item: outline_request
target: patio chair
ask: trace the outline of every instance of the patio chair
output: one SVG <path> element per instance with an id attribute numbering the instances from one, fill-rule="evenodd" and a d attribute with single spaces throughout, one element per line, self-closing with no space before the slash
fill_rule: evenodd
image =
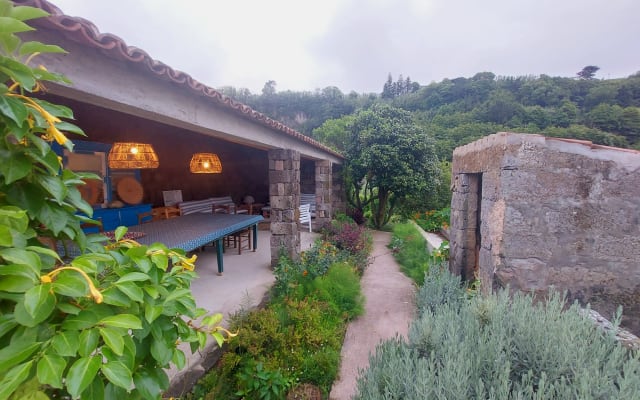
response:
<path id="1" fill-rule="evenodd" d="M 299 206 L 299 222 L 302 224 L 308 223 L 309 231 L 310 232 L 312 232 L 311 221 L 311 214 L 310 209 L 311 205 L 309 204 L 303 204 Z"/>

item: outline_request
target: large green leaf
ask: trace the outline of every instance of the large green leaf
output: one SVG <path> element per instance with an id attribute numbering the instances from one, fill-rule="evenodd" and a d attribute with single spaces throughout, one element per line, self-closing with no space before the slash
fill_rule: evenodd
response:
<path id="1" fill-rule="evenodd" d="M 68 331 L 61 331 L 56 334 L 52 339 L 51 343 L 53 348 L 59 356 L 71 357 L 75 356 L 77 353 L 79 345 L 79 332 L 74 330 Z"/>
<path id="2" fill-rule="evenodd" d="M 151 323 L 161 315 L 162 315 L 163 310 L 163 306 L 150 303 L 151 302 L 146 302 L 145 305 L 145 318 L 148 323 Z"/>
<path id="3" fill-rule="evenodd" d="M 87 295 L 89 290 L 88 284 L 84 278 L 78 272 L 66 270 L 58 274 L 52 285 L 53 291 L 59 294 L 71 297 L 81 297 Z"/>
<path id="4" fill-rule="evenodd" d="M 22 154 L 18 154 L 14 153 L 9 159 L 4 159 L 2 163 L 0 163 L 0 173 L 4 175 L 5 183 L 9 185 L 23 178 L 28 175 L 31 171 L 32 167 L 31 161 L 27 157 Z"/>
<path id="5" fill-rule="evenodd" d="M 35 275 L 39 276 L 40 272 L 41 262 L 39 257 L 34 252 L 23 249 L 13 248 L 9 248 L 0 250 L 0 256 L 5 260 L 15 264 L 19 264 L 23 265 L 25 269 L 29 269 Z"/>
<path id="6" fill-rule="evenodd" d="M 148 370 L 141 370 L 135 374 L 134 378 L 135 388 L 139 391 L 143 398 L 150 399 L 155 399 L 159 397 L 162 391 L 166 389 L 161 378 L 157 375 Z"/>
<path id="7" fill-rule="evenodd" d="M 13 316 L 13 314 L 2 314 L 4 315 L 0 315 L 0 338 L 2 338 L 6 333 L 10 331 L 18 325 Z"/>
<path id="8" fill-rule="evenodd" d="M 94 328 L 85 330 L 80 334 L 79 338 L 79 342 L 78 353 L 84 357 L 88 356 L 94 352 L 98 345 L 100 334 L 98 330 Z"/>
<path id="9" fill-rule="evenodd" d="M 123 355 L 124 347 L 124 343 L 123 334 L 121 330 L 107 327 L 99 328 L 100 334 L 107 345 L 113 352 L 119 356 Z"/>
<path id="10" fill-rule="evenodd" d="M 121 307 L 126 307 L 130 305 L 132 301 L 130 298 L 116 288 L 112 287 L 102 292 L 103 296 L 103 303 Z"/>
<path id="11" fill-rule="evenodd" d="M 79 396 L 82 392 L 91 382 L 95 377 L 101 365 L 101 361 L 99 356 L 91 356 L 89 357 L 84 357 L 79 359 L 73 363 L 65 377 L 66 379 L 66 385 L 69 393 L 75 398 Z"/>
<path id="12" fill-rule="evenodd" d="M 81 399 L 108 399 L 105 395 L 105 387 L 104 383 L 102 379 L 94 379 L 88 387 L 82 392 Z M 126 398 L 126 394 L 125 394 L 118 399 L 120 400 Z"/>
<path id="13" fill-rule="evenodd" d="M 34 284 L 32 279 L 26 277 L 13 275 L 15 276 L 7 276 L 0 279 L 0 291 L 4 291 L 14 293 L 23 293 L 31 288 Z"/>
<path id="14" fill-rule="evenodd" d="M 67 193 L 67 189 L 64 185 L 62 181 L 59 177 L 49 176 L 43 176 L 38 180 L 42 186 L 54 199 L 60 203 L 63 201 Z"/>
<path id="15" fill-rule="evenodd" d="M 104 318 L 99 321 L 100 325 L 120 328 L 133 329 L 141 329 L 142 325 L 140 320 L 137 316 L 130 314 L 118 314 L 120 315 L 115 315 Z"/>
<path id="16" fill-rule="evenodd" d="M 150 279 L 148 275 L 144 273 L 138 272 L 132 272 L 126 274 L 119 279 L 116 283 L 120 283 L 132 281 L 145 281 Z"/>
<path id="17" fill-rule="evenodd" d="M 7 265 L 0 265 L 0 276 L 9 276 L 14 275 L 29 278 L 35 285 L 39 280 L 39 276 L 34 272 L 32 268 L 27 268 L 22 264 L 9 264 Z"/>
<path id="18" fill-rule="evenodd" d="M 16 366 L 6 373 L 0 382 L 0 399 L 4 400 L 8 398 L 28 377 L 31 369 L 33 365 L 33 359 L 27 362 Z"/>
<path id="19" fill-rule="evenodd" d="M 127 390 L 131 389 L 133 383 L 132 374 L 125 364 L 121 362 L 117 361 L 111 361 L 102 365 L 101 370 L 107 379 L 114 384 Z"/>
<path id="20" fill-rule="evenodd" d="M 51 283 L 45 283 L 43 284 L 34 286 L 26 292 L 23 300 L 25 309 L 34 320 L 38 323 L 43 321 L 50 316 L 55 307 L 56 298 L 51 292 Z"/>
<path id="21" fill-rule="evenodd" d="M 164 366 L 168 364 L 172 359 L 173 355 L 174 342 L 170 342 L 163 338 L 159 340 L 154 338 L 151 344 L 151 353 L 154 358 L 160 365 Z"/>
<path id="22" fill-rule="evenodd" d="M 60 47 L 56 45 L 50 45 L 35 41 L 29 41 L 23 43 L 20 48 L 19 54 L 22 55 L 37 53 L 66 53 L 66 51 Z"/>
<path id="23" fill-rule="evenodd" d="M 24 6 L 16 6 L 11 9 L 10 16 L 18 20 L 23 21 L 38 18 L 44 17 L 50 15 L 49 13 L 42 9 L 34 7 Z"/>
<path id="24" fill-rule="evenodd" d="M 35 86 L 36 82 L 32 69 L 18 61 L 6 58 L 2 58 L 0 61 L 0 70 L 9 76 L 14 81 L 18 83 L 27 90 L 31 90 Z M 1 16 L 0 18 L 0 26 L 2 25 Z"/>
<path id="25" fill-rule="evenodd" d="M 0 45 L 3 46 L 7 53 L 13 53 L 17 48 L 21 42 L 20 38 L 15 34 L 8 33 L 6 34 L 0 34 Z"/>
<path id="26" fill-rule="evenodd" d="M 26 107 L 23 102 L 18 99 L 10 97 L 4 96 L 0 96 L 0 113 L 14 121 L 18 126 L 22 126 L 28 115 L 28 111 Z"/>
<path id="27" fill-rule="evenodd" d="M 21 21 L 14 18 L 8 17 L 0 17 L 0 32 L 1 34 L 22 32 L 34 30 L 33 28 Z"/>
<path id="28" fill-rule="evenodd" d="M 116 284 L 115 286 L 132 300 L 138 302 L 143 302 L 143 294 L 142 289 L 133 282 L 123 282 L 125 283 Z"/>
<path id="29" fill-rule="evenodd" d="M 62 388 L 62 376 L 67 364 L 67 363 L 63 357 L 56 355 L 50 355 L 46 354 L 37 362 L 37 376 L 40 383 L 43 384 L 49 385 L 55 388 Z"/>
<path id="30" fill-rule="evenodd" d="M 40 346 L 39 342 L 32 342 L 18 340 L 5 347 L 0 350 L 0 371 L 5 371 L 23 361 L 35 352 Z"/>

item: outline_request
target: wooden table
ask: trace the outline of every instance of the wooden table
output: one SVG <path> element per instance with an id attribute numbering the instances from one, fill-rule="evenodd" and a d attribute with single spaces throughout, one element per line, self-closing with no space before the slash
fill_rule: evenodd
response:
<path id="1" fill-rule="evenodd" d="M 200 248 L 212 242 L 216 243 L 218 274 L 223 274 L 223 246 L 222 239 L 226 236 L 247 228 L 253 228 L 253 250 L 257 249 L 257 224 L 264 219 L 259 215 L 233 214 L 202 214 L 198 213 L 184 216 L 137 225 L 129 227 L 128 232 L 143 232 L 144 236 L 136 240 L 140 243 L 148 245 L 157 242 L 163 243 L 170 248 L 179 248 L 189 252 Z"/>

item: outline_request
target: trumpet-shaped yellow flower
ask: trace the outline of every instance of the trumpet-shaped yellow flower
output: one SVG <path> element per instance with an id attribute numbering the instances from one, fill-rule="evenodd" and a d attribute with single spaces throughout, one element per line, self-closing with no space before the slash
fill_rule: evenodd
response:
<path id="1" fill-rule="evenodd" d="M 94 300 L 98 304 L 102 303 L 103 299 L 103 295 L 95 286 L 93 282 L 87 274 L 79 268 L 71 266 L 64 266 L 66 267 L 61 267 L 54 270 L 45 275 L 42 275 L 40 279 L 42 283 L 51 283 L 53 279 L 59 273 L 64 270 L 72 270 L 80 273 L 87 282 L 89 287 L 90 295 Z"/>

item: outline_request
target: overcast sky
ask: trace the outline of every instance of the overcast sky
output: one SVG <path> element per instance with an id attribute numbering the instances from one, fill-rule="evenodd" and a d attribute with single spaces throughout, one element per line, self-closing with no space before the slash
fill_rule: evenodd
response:
<path id="1" fill-rule="evenodd" d="M 499 76 L 542 75 L 574 77 L 585 65 L 595 65 L 601 68 L 595 77 L 604 78 L 626 77 L 640 70 L 640 0 L 264 0 L 50 0 L 67 15 L 83 17 L 94 23 L 100 31 L 118 35 L 129 45 L 141 48 L 157 59 L 212 87 L 231 86 L 250 89 L 252 93 L 259 93 L 267 80 L 277 81 L 276 90 L 311 91 L 334 85 L 344 92 L 379 93 L 390 72 L 395 79 L 401 74 L 423 85 L 446 78 L 469 77 L 478 72 L 489 71 Z"/>

